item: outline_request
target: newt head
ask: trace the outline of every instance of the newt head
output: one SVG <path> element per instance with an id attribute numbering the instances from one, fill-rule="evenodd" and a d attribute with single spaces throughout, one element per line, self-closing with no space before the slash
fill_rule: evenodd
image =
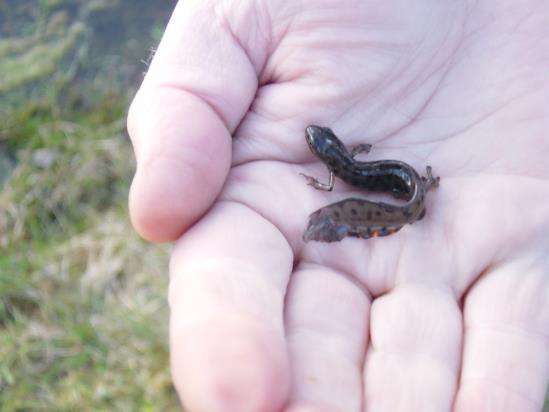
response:
<path id="1" fill-rule="evenodd" d="M 329 127 L 322 127 L 314 125 L 310 125 L 305 130 L 305 135 L 307 143 L 311 151 L 325 163 L 329 166 L 338 164 L 345 160 L 350 159 L 350 154 L 345 146 L 333 132 Z"/>

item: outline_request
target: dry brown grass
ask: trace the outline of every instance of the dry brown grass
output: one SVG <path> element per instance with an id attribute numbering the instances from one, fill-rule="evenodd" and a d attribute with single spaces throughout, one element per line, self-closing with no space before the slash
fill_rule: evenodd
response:
<path id="1" fill-rule="evenodd" d="M 0 6 L 0 20 L 15 28 L 25 28 L 28 34 L 20 33 L 10 38 L 3 36 L 0 42 L 0 57 L 3 76 L 0 82 L 0 149 L 3 159 L 16 158 L 15 167 L 0 188 L 0 411 L 72 411 L 76 410 L 155 411 L 179 410 L 179 406 L 170 381 L 167 341 L 168 312 L 166 299 L 168 248 L 148 244 L 139 239 L 132 230 L 127 214 L 127 193 L 134 167 L 132 151 L 125 132 L 125 111 L 137 82 L 128 88 L 130 80 L 121 77 L 120 62 L 127 58 L 115 53 L 130 50 L 122 37 L 117 50 L 110 38 L 102 43 L 95 35 L 92 20 L 102 26 L 125 20 L 134 22 L 144 9 L 125 7 L 119 2 L 68 0 L 40 1 L 41 8 L 36 8 L 37 1 L 17 0 L 17 7 Z M 134 52 L 143 54 L 134 60 L 137 65 L 159 39 L 135 41 L 141 30 L 146 38 L 163 26 L 145 26 L 142 21 L 125 33 L 133 42 Z M 89 44 L 110 46 L 108 60 L 104 51 L 94 61 Z M 24 24 L 4 19 L 6 12 L 13 12 L 16 19 L 34 18 Z M 72 14 L 63 9 L 64 2 L 77 11 Z M 115 20 L 115 10 L 130 13 Z M 148 6 L 157 14 L 157 2 Z M 166 18 L 172 7 L 164 4 Z"/>

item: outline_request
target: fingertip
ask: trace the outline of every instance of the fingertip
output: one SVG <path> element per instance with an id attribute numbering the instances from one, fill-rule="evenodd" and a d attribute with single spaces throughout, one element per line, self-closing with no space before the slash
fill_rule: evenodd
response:
<path id="1" fill-rule="evenodd" d="M 130 219 L 134 228 L 140 236 L 149 241 L 161 243 L 175 240 L 183 233 L 191 221 L 195 220 L 200 216 L 197 212 L 184 207 L 176 190 L 178 184 L 169 181 L 171 176 L 153 167 L 145 173 L 137 171 L 130 189 L 129 202 Z"/>
<path id="2" fill-rule="evenodd" d="M 341 409 L 311 401 L 292 401 L 289 405 L 288 404 L 282 412 L 343 412 Z"/>
<path id="3" fill-rule="evenodd" d="M 129 198 L 129 207 L 132 224 L 138 233 L 147 240 L 157 242 L 171 241 L 177 238 L 200 217 L 212 204 L 222 187 L 229 171 L 231 154 L 231 136 L 225 125 L 209 105 L 197 97 L 180 90 L 157 90 L 147 98 L 143 93 L 136 96 L 128 117 L 128 128 L 136 149 L 137 169 L 131 187 Z"/>
<path id="4" fill-rule="evenodd" d="M 288 397 L 290 376 L 289 367 L 284 344 L 276 334 L 270 333 L 264 328 L 251 329 L 244 319 L 213 319 L 193 323 L 172 333 L 171 342 L 172 370 L 175 386 L 187 410 L 220 411 L 257 411 L 272 412 L 279 411 Z"/>

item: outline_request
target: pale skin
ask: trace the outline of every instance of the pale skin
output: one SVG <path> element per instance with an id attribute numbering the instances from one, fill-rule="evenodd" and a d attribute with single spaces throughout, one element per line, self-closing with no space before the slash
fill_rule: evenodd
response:
<path id="1" fill-rule="evenodd" d="M 170 265 L 171 365 L 175 386 L 187 411 L 284 411 L 288 412 L 363 411 L 541 411 L 548 377 L 548 324 L 549 146 L 547 136 L 547 17 L 545 1 L 442 1 L 304 0 L 238 1 L 184 0 L 176 8 L 142 86 L 131 107 L 128 124 L 138 164 L 129 199 L 133 225 L 143 237 L 156 242 L 176 240 Z M 303 135 L 307 124 L 329 125 L 348 147 L 372 143 L 371 153 L 358 155 L 360 159 L 399 159 L 422 171 L 427 164 L 440 179 L 440 187 L 428 193 L 426 218 L 388 237 L 367 240 L 347 239 L 331 245 L 300 240 L 309 214 L 320 207 L 348 196 L 353 189 L 337 180 L 332 193 L 309 187 L 300 172 L 325 182 L 326 168 L 310 153 Z"/>

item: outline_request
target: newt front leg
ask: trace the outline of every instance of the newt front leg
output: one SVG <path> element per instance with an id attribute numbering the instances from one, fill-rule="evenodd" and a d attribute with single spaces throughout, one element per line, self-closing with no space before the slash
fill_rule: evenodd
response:
<path id="1" fill-rule="evenodd" d="M 330 171 L 329 177 L 329 181 L 327 184 L 319 182 L 316 178 L 300 173 L 300 174 L 306 178 L 307 182 L 307 184 L 312 186 L 316 189 L 326 191 L 330 191 L 333 189 L 334 185 L 335 178 L 334 173 Z"/>
<path id="2" fill-rule="evenodd" d="M 351 150 L 350 155 L 353 159 L 359 154 L 364 152 L 365 153 L 369 153 L 372 147 L 372 145 L 370 144 L 359 144 Z"/>
<path id="3" fill-rule="evenodd" d="M 307 184 L 312 186 L 316 189 L 326 191 L 331 191 L 334 186 L 335 177 L 334 173 L 330 170 L 329 178 L 329 182 L 327 184 L 319 182 L 316 178 L 300 173 L 300 174 L 306 178 Z M 361 153 L 367 153 L 371 150 L 372 146 L 371 144 L 360 144 L 355 147 L 349 152 L 351 159 Z"/>

